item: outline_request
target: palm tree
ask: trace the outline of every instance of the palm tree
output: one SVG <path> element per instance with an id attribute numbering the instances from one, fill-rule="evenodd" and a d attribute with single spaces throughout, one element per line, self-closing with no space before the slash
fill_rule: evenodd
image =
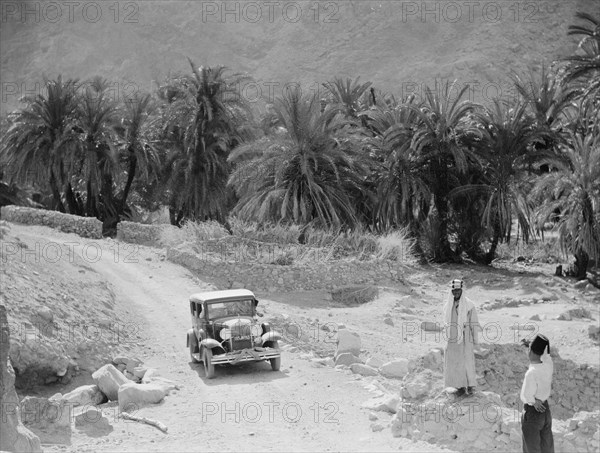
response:
<path id="1" fill-rule="evenodd" d="M 531 195 L 534 200 L 543 201 L 535 214 L 540 226 L 556 216 L 555 211 L 559 210 L 557 227 L 561 246 L 564 252 L 572 254 L 575 258 L 576 275 L 577 279 L 585 279 L 589 258 L 599 260 L 600 254 L 600 135 L 596 134 L 579 135 L 574 133 L 569 136 L 568 145 L 562 145 L 562 159 L 554 159 L 551 164 L 558 169 L 545 175 L 537 182 Z"/>
<path id="2" fill-rule="evenodd" d="M 371 82 L 359 83 L 359 77 L 352 81 L 349 77 L 345 81 L 340 78 L 336 78 L 332 81 L 327 82 L 323 84 L 331 99 L 331 103 L 337 107 L 343 109 L 344 115 L 349 119 L 357 119 L 360 112 L 364 110 L 367 104 L 364 100 L 365 93 L 367 93 L 372 84 Z"/>
<path id="3" fill-rule="evenodd" d="M 579 80 L 583 85 L 583 94 L 587 95 L 591 93 L 598 95 L 600 88 L 600 19 L 583 12 L 577 12 L 575 17 L 583 20 L 589 23 L 589 25 L 570 25 L 568 31 L 568 35 L 584 35 L 579 44 L 580 54 L 567 57 L 561 60 L 566 63 L 565 72 L 567 84 Z"/>
<path id="4" fill-rule="evenodd" d="M 414 133 L 418 125 L 419 117 L 411 106 L 416 105 L 412 97 L 394 108 L 378 107 L 365 113 L 370 130 L 376 135 L 368 141 L 379 164 L 375 177 L 377 189 L 377 202 L 376 206 L 377 220 L 381 228 L 385 230 L 394 227 L 410 224 L 414 231 L 420 222 L 424 220 L 429 210 L 431 194 L 422 170 L 424 166 L 420 154 L 411 146 Z"/>
<path id="5" fill-rule="evenodd" d="M 577 92 L 571 87 L 562 83 L 555 73 L 551 71 L 544 65 L 541 69 L 540 75 L 538 76 L 531 72 L 526 80 L 516 74 L 512 77 L 517 91 L 528 104 L 529 111 L 535 116 L 538 127 L 546 129 L 548 131 L 556 130 L 560 126 L 564 111 L 574 102 Z"/>
<path id="6" fill-rule="evenodd" d="M 115 229 L 118 219 L 117 208 L 114 198 L 114 177 L 118 172 L 118 163 L 116 146 L 118 139 L 115 127 L 118 113 L 116 99 L 112 98 L 107 80 L 97 77 L 89 81 L 80 98 L 77 110 L 77 126 L 80 133 L 79 145 L 73 154 L 72 165 L 69 169 L 71 174 L 77 177 L 78 186 L 86 192 L 86 215 L 97 217 L 105 223 L 103 229 L 106 234 Z"/>
<path id="7" fill-rule="evenodd" d="M 363 183 L 368 172 L 368 156 L 361 156 L 362 143 L 357 135 L 360 131 L 345 119 L 340 109 L 330 107 L 321 113 L 317 96 L 302 96 L 297 88 L 276 101 L 275 110 L 282 128 L 279 132 L 239 147 L 230 155 L 230 161 L 238 164 L 229 181 L 230 185 L 235 188 L 240 200 L 234 211 L 242 217 L 255 219 L 262 222 L 271 220 L 307 224 L 312 221 L 323 227 L 355 226 L 359 221 L 352 193 L 363 193 Z"/>
<path id="8" fill-rule="evenodd" d="M 166 101 L 164 117 L 163 133 L 168 140 L 169 152 L 164 168 L 164 175 L 169 193 L 169 201 L 172 223 L 179 224 L 183 218 L 208 219 L 225 220 L 228 195 L 226 183 L 230 172 L 230 167 L 227 160 L 230 150 L 250 136 L 247 123 L 251 117 L 247 102 L 236 92 L 237 85 L 244 77 L 239 75 L 225 76 L 226 67 L 197 67 L 188 58 L 193 74 L 174 77 L 159 89 L 161 98 Z"/>
<path id="9" fill-rule="evenodd" d="M 440 238 L 439 242 L 433 245 L 433 259 L 437 261 L 445 261 L 452 258 L 453 254 L 448 237 L 449 208 L 448 195 L 452 188 L 456 173 L 464 173 L 468 169 L 471 153 L 464 142 L 466 137 L 472 134 L 477 134 L 477 130 L 471 122 L 467 121 L 468 116 L 476 107 L 473 103 L 467 100 L 462 100 L 469 86 L 462 87 L 455 99 L 453 93 L 456 83 L 447 83 L 438 91 L 437 82 L 435 92 L 427 86 L 424 104 L 420 107 L 412 107 L 419 118 L 419 124 L 414 134 L 411 147 L 416 150 L 423 165 L 423 174 L 427 175 L 427 182 L 433 196 L 433 203 L 439 222 L 439 230 L 435 234 Z"/>
<path id="10" fill-rule="evenodd" d="M 527 115 L 528 104 L 521 102 L 512 106 L 507 103 L 495 99 L 491 108 L 482 113 L 477 112 L 473 115 L 481 126 L 481 138 L 477 146 L 477 150 L 483 169 L 483 179 L 475 184 L 466 184 L 451 191 L 451 197 L 468 194 L 477 199 L 482 199 L 485 203 L 481 216 L 481 225 L 492 233 L 491 245 L 483 261 L 488 265 L 493 261 L 498 243 L 510 240 L 514 213 L 523 234 L 525 242 L 533 232 L 530 224 L 531 210 L 523 189 L 523 177 L 528 168 L 528 162 L 532 153 L 533 145 L 543 141 L 549 134 L 537 127 L 535 118 Z"/>
<path id="11" fill-rule="evenodd" d="M 9 183 L 15 182 L 41 184 L 51 190 L 54 203 L 52 208 L 62 212 L 66 211 L 62 198 L 62 187 L 65 182 L 65 165 L 75 141 L 75 136 L 72 131 L 77 103 L 77 81 L 70 79 L 63 81 L 61 75 L 55 80 L 44 80 L 45 93 L 23 99 L 25 106 L 9 116 L 9 127 L 3 138 L 2 159 L 5 165 L 10 168 Z"/>
<path id="12" fill-rule="evenodd" d="M 151 96 L 147 94 L 137 95 L 125 101 L 125 112 L 118 130 L 122 143 L 124 153 L 123 157 L 127 165 L 127 180 L 121 196 L 119 214 L 124 214 L 129 193 L 137 172 L 139 169 L 141 178 L 146 181 L 151 177 L 157 177 L 160 166 L 160 159 L 156 142 L 153 136 L 156 124 L 152 116 L 154 109 Z"/>

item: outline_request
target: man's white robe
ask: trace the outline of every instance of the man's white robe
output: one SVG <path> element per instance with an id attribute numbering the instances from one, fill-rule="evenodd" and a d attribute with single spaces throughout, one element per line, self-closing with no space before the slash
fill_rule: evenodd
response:
<path id="1" fill-rule="evenodd" d="M 458 337 L 457 326 L 458 313 L 453 306 L 450 325 L 446 327 L 446 332 L 448 336 L 448 342 L 445 353 L 444 376 L 445 387 L 452 387 L 456 388 L 477 386 L 475 366 L 474 349 L 473 348 L 479 326 L 477 314 L 475 308 L 473 308 L 467 312 L 466 321 L 462 327 L 462 335 Z"/>

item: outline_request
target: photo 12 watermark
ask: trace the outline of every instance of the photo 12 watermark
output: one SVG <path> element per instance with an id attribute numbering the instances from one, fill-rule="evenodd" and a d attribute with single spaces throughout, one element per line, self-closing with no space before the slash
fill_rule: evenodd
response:
<path id="1" fill-rule="evenodd" d="M 116 263 L 139 263 L 139 245 L 114 241 L 110 243 L 107 250 L 98 243 L 93 241 L 79 242 L 75 241 L 62 243 L 50 241 L 42 242 L 36 241 L 33 247 L 24 247 L 21 242 L 0 240 L 0 259 L 3 265 L 11 259 L 16 259 L 22 263 L 47 263 L 54 264 L 66 259 L 71 264 L 76 261 L 76 256 L 86 263 L 91 264 L 98 262 L 108 255 Z"/>
<path id="2" fill-rule="evenodd" d="M 201 7 L 202 23 L 214 22 L 219 23 L 237 23 L 244 22 L 253 24 L 260 23 L 273 23 L 277 22 L 296 23 L 304 19 L 310 21 L 318 23 L 336 23 L 340 21 L 340 5 L 336 2 L 329 1 L 299 2 L 287 1 L 283 2 L 277 1 L 242 1 L 230 2 L 200 1 Z"/>
<path id="3" fill-rule="evenodd" d="M 144 90 L 140 84 L 129 81 L 116 81 L 106 80 L 105 85 L 101 91 L 96 89 L 96 83 L 91 80 L 77 82 L 71 86 L 74 95 L 79 96 L 83 96 L 92 101 L 97 101 L 101 100 L 117 103 L 124 103 L 130 101 L 140 94 Z M 0 102 L 6 104 L 8 103 L 13 104 L 18 102 L 25 98 L 34 98 L 38 96 L 48 97 L 48 86 L 41 81 L 30 81 L 16 80 L 14 81 L 4 81 L 0 83 Z"/>
<path id="4" fill-rule="evenodd" d="M 59 341 L 64 344 L 77 345 L 83 341 L 98 342 L 102 341 L 112 345 L 135 343 L 142 332 L 142 325 L 136 322 L 129 322 L 109 321 L 97 322 L 92 320 L 84 322 L 48 322 L 37 317 L 28 322 L 7 322 L 10 337 L 13 341 L 28 342 L 39 342 L 44 343 L 50 338 L 55 341 Z M 0 343 L 7 343 L 9 338 L 1 337 Z"/>
<path id="5" fill-rule="evenodd" d="M 295 424 L 305 420 L 317 424 L 339 424 L 339 405 L 334 402 L 314 402 L 308 405 L 292 401 L 280 402 L 276 401 L 239 403 L 241 402 L 215 402 L 205 401 L 201 403 L 199 420 L 204 423 L 214 420 L 224 423 L 248 423 L 252 424 L 259 423 L 278 423 L 282 422 Z"/>
<path id="6" fill-rule="evenodd" d="M 30 24 L 48 23 L 55 24 L 81 22 L 93 24 L 103 21 L 109 21 L 115 23 L 134 24 L 139 23 L 140 19 L 139 3 L 131 1 L 25 1 L 17 0 L 11 1 L 1 0 L 0 5 L 0 23 L 15 22 Z"/>
<path id="7" fill-rule="evenodd" d="M 476 22 L 491 23 L 507 22 L 528 23 L 538 23 L 549 14 L 558 14 L 558 8 L 555 3 L 539 1 L 454 1 L 404 1 L 398 2 L 401 6 L 401 23 L 411 22 L 432 23 L 472 23 Z"/>

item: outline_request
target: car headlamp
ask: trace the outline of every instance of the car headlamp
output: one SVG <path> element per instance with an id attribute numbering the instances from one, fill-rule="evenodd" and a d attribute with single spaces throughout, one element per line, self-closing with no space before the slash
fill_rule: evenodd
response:
<path id="1" fill-rule="evenodd" d="M 224 340 L 229 340 L 231 337 L 231 330 L 228 328 L 223 328 L 220 332 L 220 337 Z"/>

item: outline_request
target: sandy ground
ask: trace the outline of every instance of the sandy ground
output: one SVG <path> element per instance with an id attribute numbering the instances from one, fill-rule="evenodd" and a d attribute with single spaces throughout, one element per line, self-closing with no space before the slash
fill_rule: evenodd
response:
<path id="1" fill-rule="evenodd" d="M 467 294 L 478 307 L 498 299 L 553 299 L 530 305 L 479 311 L 481 323 L 492 326 L 483 342 L 512 343 L 540 331 L 549 336 L 563 357 L 599 366 L 599 346 L 587 337 L 587 327 L 598 322 L 599 292 L 583 294 L 573 288 L 573 282 L 551 276 L 553 265 L 536 267 L 511 263 L 503 268 L 486 268 L 467 266 L 430 266 L 414 268 L 406 276 L 407 285 L 400 288 L 382 288 L 378 299 L 361 307 L 337 307 L 323 292 L 311 292 L 296 294 L 258 294 L 266 320 L 287 320 L 300 326 L 309 335 L 302 342 L 285 342 L 281 370 L 273 373 L 267 363 L 217 367 L 217 378 L 205 380 L 202 364 L 191 364 L 185 342 L 185 334 L 190 325 L 187 299 L 189 295 L 212 287 L 181 267 L 163 260 L 164 250 L 141 247 L 115 254 L 121 245 L 111 240 L 91 241 L 45 228 L 12 225 L 11 234 L 28 241 L 51 240 L 59 243 L 76 242 L 75 251 L 80 254 L 87 243 L 94 242 L 103 250 L 99 260 L 85 264 L 110 283 L 117 305 L 134 314 L 137 320 L 135 328 L 138 338 L 123 348 L 182 387 L 158 405 L 142 408 L 135 414 L 159 420 L 168 427 L 167 435 L 150 426 L 120 419 L 116 406 L 104 408 L 114 429 L 96 437 L 74 429 L 70 446 L 44 446 L 45 451 L 310 451 L 449 451 L 430 444 L 392 437 L 388 427 L 379 432 L 372 432 L 369 412 L 360 405 L 373 396 L 366 387 L 373 379 L 356 376 L 347 371 L 317 365 L 309 359 L 333 351 L 332 336 L 319 327 L 326 323 L 342 323 L 361 334 L 365 356 L 374 356 L 384 360 L 402 357 L 418 357 L 434 346 L 444 346 L 443 339 L 424 334 L 416 327 L 424 320 L 439 321 L 448 280 L 464 276 L 468 286 Z M 553 317 L 573 306 L 592 310 L 593 320 L 556 321 Z M 512 330 L 512 325 L 527 323 L 534 313 L 540 316 L 534 331 Z M 378 412 L 379 422 L 385 427 L 391 416 Z M 387 387 L 396 388 L 399 383 L 377 377 Z M 383 323 L 386 312 L 392 316 L 394 327 Z M 49 394 L 70 389 L 48 389 Z"/>

